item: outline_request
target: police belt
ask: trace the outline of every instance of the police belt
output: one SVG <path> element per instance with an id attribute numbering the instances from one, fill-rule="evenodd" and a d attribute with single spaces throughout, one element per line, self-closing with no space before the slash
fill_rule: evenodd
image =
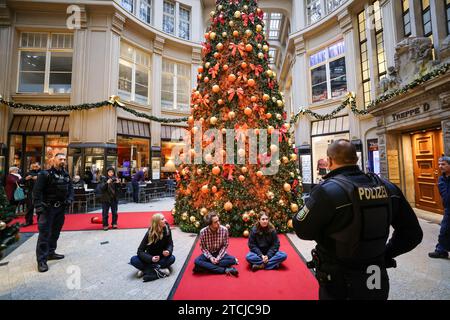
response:
<path id="1" fill-rule="evenodd" d="M 348 262 L 344 262 L 337 259 L 324 254 L 321 252 L 319 253 L 315 248 L 311 252 L 312 256 L 312 260 L 306 263 L 308 268 L 313 269 L 320 270 L 324 266 L 332 266 L 337 268 L 343 271 L 366 271 L 369 266 L 377 265 L 382 269 L 387 268 L 396 267 L 396 260 L 392 259 L 386 263 L 385 259 L 374 259 L 371 263 Z"/>
<path id="2" fill-rule="evenodd" d="M 64 201 L 48 201 L 50 202 L 46 202 L 43 204 L 47 207 L 51 207 L 58 208 L 66 204 L 65 203 Z"/>

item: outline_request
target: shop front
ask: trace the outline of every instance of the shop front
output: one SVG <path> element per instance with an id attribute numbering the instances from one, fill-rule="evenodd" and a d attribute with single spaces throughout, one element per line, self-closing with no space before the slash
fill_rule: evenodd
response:
<path id="1" fill-rule="evenodd" d="M 9 150 L 7 156 L 8 167 L 15 166 L 20 168 L 23 173 L 28 171 L 32 163 L 39 162 L 44 170 L 52 166 L 54 156 L 58 153 L 62 153 L 67 154 L 69 138 L 68 139 L 69 127 L 69 116 L 65 115 L 59 116 L 54 116 L 46 115 L 42 116 L 28 115 L 15 115 L 9 129 Z M 2 166 L 1 162 L 5 160 L 5 155 L 0 155 L 0 167 Z"/>
<path id="2" fill-rule="evenodd" d="M 173 148 L 177 147 L 181 148 L 184 144 L 183 142 L 184 132 L 184 127 L 162 125 L 161 128 L 161 179 L 170 179 L 174 178 L 176 167 L 172 153 Z"/>
<path id="3" fill-rule="evenodd" d="M 150 149 L 151 142 L 150 131 L 150 125 L 147 123 L 123 119 L 118 118 L 117 144 L 118 174 L 120 178 L 124 179 L 126 181 L 130 181 L 133 174 L 141 169 L 145 167 L 149 170 L 149 177 L 151 176 Z"/>
<path id="4" fill-rule="evenodd" d="M 378 106 L 372 113 L 376 117 L 378 126 L 377 130 L 378 138 L 377 150 L 380 161 L 380 174 L 398 185 L 404 192 L 409 202 L 418 208 L 436 213 L 443 213 L 442 203 L 438 189 L 437 184 L 440 173 L 438 165 L 438 160 L 444 153 L 448 154 L 450 143 L 450 87 L 449 76 L 447 75 L 411 92 L 407 95 L 398 97 Z"/>

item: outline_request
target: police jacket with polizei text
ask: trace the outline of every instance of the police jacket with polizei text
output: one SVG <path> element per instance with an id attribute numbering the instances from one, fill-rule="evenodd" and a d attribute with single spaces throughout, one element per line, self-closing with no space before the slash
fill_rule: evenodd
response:
<path id="1" fill-rule="evenodd" d="M 439 191 L 441 196 L 444 208 L 447 213 L 450 213 L 450 175 L 448 178 L 447 176 L 443 175 L 439 177 L 438 184 Z"/>
<path id="2" fill-rule="evenodd" d="M 59 201 L 63 204 L 67 202 L 73 202 L 74 198 L 74 192 L 72 182 L 68 173 L 64 170 L 59 170 L 54 167 L 50 168 L 52 169 L 40 171 L 33 190 L 33 200 L 36 208 L 42 207 Z"/>
<path id="3" fill-rule="evenodd" d="M 329 179 L 338 175 L 343 175 L 357 183 L 367 183 L 371 181 L 369 177 L 362 172 L 358 166 L 345 166 L 332 171 L 325 177 L 325 181 L 314 187 L 309 198 L 307 198 L 303 207 L 293 218 L 293 224 L 296 234 L 301 238 L 307 240 L 315 240 L 317 244 L 316 250 L 334 258 L 337 244 L 329 235 L 344 229 L 353 221 L 353 210 L 352 201 L 342 187 L 335 182 Z M 390 239 L 386 246 L 384 256 L 373 257 L 373 261 L 388 260 L 414 249 L 422 241 L 423 233 L 413 210 L 398 187 L 388 181 L 382 180 L 389 191 L 392 207 L 391 225 L 394 230 Z"/>
<path id="4" fill-rule="evenodd" d="M 169 224 L 167 222 L 163 230 L 163 238 L 149 245 L 149 232 L 147 231 L 138 248 L 137 253 L 138 257 L 144 262 L 150 264 L 154 263 L 152 260 L 153 256 L 158 256 L 162 257 L 163 251 L 168 250 L 172 255 L 173 249 L 173 243 L 172 236 Z"/>

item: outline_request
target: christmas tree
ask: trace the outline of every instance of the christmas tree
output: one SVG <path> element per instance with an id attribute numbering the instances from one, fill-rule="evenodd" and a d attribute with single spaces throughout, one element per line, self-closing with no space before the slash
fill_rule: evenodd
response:
<path id="1" fill-rule="evenodd" d="M 8 225 L 15 217 L 15 210 L 14 206 L 10 205 L 5 193 L 4 188 L 0 185 L 0 260 L 3 256 L 4 250 L 10 245 L 15 242 L 19 239 L 19 223 Z"/>
<path id="2" fill-rule="evenodd" d="M 177 171 L 177 187 L 175 207 L 172 212 L 176 222 L 185 232 L 198 232 L 203 226 L 203 218 L 211 209 L 220 214 L 221 223 L 228 227 L 232 236 L 247 236 L 260 211 L 266 211 L 279 232 L 289 232 L 292 227 L 292 217 L 302 204 L 301 194 L 302 190 L 296 155 L 293 148 L 289 124 L 284 111 L 284 99 L 277 84 L 275 72 L 270 69 L 268 56 L 269 46 L 264 33 L 264 11 L 257 6 L 257 0 L 216 0 L 216 11 L 211 12 L 211 26 L 205 36 L 202 53 L 203 65 L 198 68 L 197 87 L 191 95 L 191 115 L 188 121 L 189 136 L 185 139 L 186 145 L 179 158 L 182 162 Z M 225 149 L 209 148 L 216 143 L 226 145 Z M 205 131 L 213 129 L 220 134 L 208 136 Z M 200 135 L 201 145 L 195 145 L 196 140 Z M 235 134 L 229 139 L 230 129 Z M 255 149 L 260 151 L 255 157 Z"/>

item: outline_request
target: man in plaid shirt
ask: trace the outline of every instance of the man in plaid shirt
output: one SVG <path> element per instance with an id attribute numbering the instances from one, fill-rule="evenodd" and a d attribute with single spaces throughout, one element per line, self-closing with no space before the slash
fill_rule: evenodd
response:
<path id="1" fill-rule="evenodd" d="M 228 229 L 225 227 L 220 225 L 219 217 L 217 213 L 211 211 L 205 219 L 207 226 L 200 231 L 200 246 L 202 253 L 195 261 L 195 266 L 193 271 L 197 273 L 202 272 L 208 272 L 220 274 L 224 274 L 238 276 L 238 270 L 231 266 L 237 263 L 237 259 L 234 257 L 226 253 L 229 242 L 229 238 Z"/>

